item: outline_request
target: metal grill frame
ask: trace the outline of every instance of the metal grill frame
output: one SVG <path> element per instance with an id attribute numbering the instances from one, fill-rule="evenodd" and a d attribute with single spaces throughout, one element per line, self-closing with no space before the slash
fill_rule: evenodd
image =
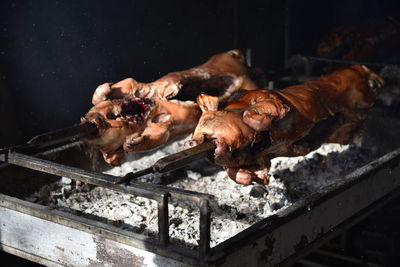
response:
<path id="1" fill-rule="evenodd" d="M 30 169 L 71 178 L 87 183 L 106 187 L 116 191 L 154 199 L 158 204 L 158 219 L 159 235 L 158 240 L 153 239 L 100 222 L 35 204 L 2 194 L 0 194 L 0 212 L 5 211 L 10 212 L 14 211 L 49 222 L 49 225 L 61 225 L 78 230 L 82 233 L 90 233 L 104 238 L 105 242 L 114 242 L 174 260 L 174 264 L 181 264 L 186 266 L 271 266 L 290 264 L 307 253 L 313 248 L 332 238 L 348 227 L 359 221 L 382 205 L 400 194 L 400 149 L 397 149 L 339 179 L 336 183 L 297 202 L 283 211 L 260 221 L 215 247 L 210 248 L 210 217 L 214 200 L 213 196 L 162 185 L 135 182 L 130 185 L 120 185 L 115 183 L 119 177 L 94 172 L 72 167 L 42 159 L 37 156 L 52 152 L 48 149 L 32 156 L 20 152 L 11 150 L 0 155 L 0 161 Z M 197 203 L 200 211 L 200 241 L 198 250 L 194 250 L 169 243 L 168 202 L 170 197 Z M 31 251 L 25 251 L 23 246 L 19 250 L 2 239 L 2 250 L 51 265 L 55 262 L 54 259 L 44 259 Z M 121 259 L 127 255 L 120 254 Z"/>
<path id="2" fill-rule="evenodd" d="M 195 263 L 199 260 L 208 256 L 210 249 L 210 231 L 211 207 L 215 201 L 212 195 L 195 192 L 163 185 L 138 182 L 132 182 L 129 184 L 117 184 L 121 177 L 86 170 L 57 163 L 37 157 L 50 154 L 55 150 L 62 150 L 63 146 L 49 149 L 45 149 L 39 152 L 33 152 L 34 156 L 19 152 L 18 146 L 17 149 L 4 149 L 0 155 L 0 160 L 5 165 L 10 164 L 54 175 L 69 178 L 93 185 L 100 186 L 119 192 L 126 194 L 148 198 L 157 202 L 158 216 L 158 239 L 156 243 L 154 240 L 139 238 L 140 234 L 135 234 L 131 237 L 137 238 L 142 242 L 150 243 L 145 246 L 149 251 L 159 252 L 170 257 L 179 259 L 186 256 L 185 261 Z M 169 243 L 169 228 L 168 205 L 170 197 L 183 201 L 193 202 L 198 206 L 200 214 L 200 234 L 199 247 L 196 251 Z M 18 207 L 23 210 L 28 207 L 40 209 L 40 205 L 24 205 L 24 201 L 13 199 L 9 199 L 4 195 L 2 196 L 11 201 L 14 205 L 8 205 L 3 201 L 3 207 Z M 67 145 L 63 148 L 69 148 L 82 143 L 79 141 L 72 144 Z M 71 214 L 65 214 L 61 212 L 66 218 L 71 218 Z M 45 218 L 50 218 L 50 212 L 46 214 Z M 21 150 L 26 149 L 23 145 Z M 139 247 L 142 245 L 135 244 Z M 177 255 L 175 251 L 179 251 Z"/>

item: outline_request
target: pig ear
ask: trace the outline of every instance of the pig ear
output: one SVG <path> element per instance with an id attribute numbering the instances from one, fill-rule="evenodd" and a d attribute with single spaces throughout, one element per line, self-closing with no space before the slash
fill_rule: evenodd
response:
<path id="1" fill-rule="evenodd" d="M 290 107 L 285 104 L 283 104 L 282 107 L 279 108 L 278 113 L 278 118 L 281 119 L 286 115 L 286 113 L 290 111 Z"/>
<path id="2" fill-rule="evenodd" d="M 218 109 L 218 104 L 219 102 L 218 97 L 204 94 L 200 94 L 197 98 L 197 102 L 202 112 L 211 111 L 217 111 Z"/>

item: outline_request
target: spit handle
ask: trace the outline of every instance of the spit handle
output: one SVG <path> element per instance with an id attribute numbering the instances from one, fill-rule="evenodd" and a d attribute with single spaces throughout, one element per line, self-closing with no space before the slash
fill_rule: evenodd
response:
<path id="1" fill-rule="evenodd" d="M 204 142 L 204 143 L 188 149 L 172 154 L 158 160 L 153 166 L 154 171 L 164 173 L 162 172 L 167 172 L 184 167 L 185 166 L 194 161 L 207 157 L 212 153 L 216 146 L 211 142 Z"/>
<path id="2" fill-rule="evenodd" d="M 190 148 L 167 156 L 160 159 L 154 164 L 150 167 L 136 172 L 132 172 L 127 174 L 123 177 L 116 181 L 116 184 L 126 183 L 135 178 L 156 172 L 163 173 L 178 169 L 183 167 L 194 161 L 204 158 L 211 154 L 215 148 L 215 145 L 211 142 L 206 142 L 194 147 Z"/>
<path id="3" fill-rule="evenodd" d="M 91 134 L 98 134 L 98 129 L 96 124 L 90 122 L 86 122 L 70 127 L 61 129 L 51 132 L 36 136 L 29 140 L 27 144 L 31 146 L 39 147 L 43 146 L 47 146 L 56 144 L 73 139 L 85 136 Z"/>

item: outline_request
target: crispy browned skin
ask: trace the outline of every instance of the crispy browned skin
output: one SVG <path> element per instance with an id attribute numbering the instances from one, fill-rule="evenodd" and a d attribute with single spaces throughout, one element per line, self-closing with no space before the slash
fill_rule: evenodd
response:
<path id="1" fill-rule="evenodd" d="M 192 147 L 202 142 L 206 139 L 212 139 L 217 145 L 215 156 L 215 162 L 225 167 L 230 178 L 241 184 L 250 184 L 254 181 L 268 184 L 268 169 L 272 158 L 282 156 L 295 156 L 304 155 L 324 143 L 331 142 L 345 144 L 351 143 L 360 136 L 364 128 L 368 110 L 372 105 L 377 95 L 383 86 L 383 80 L 363 65 L 355 65 L 350 68 L 342 69 L 313 81 L 307 82 L 303 84 L 289 87 L 279 91 L 269 90 L 239 91 L 223 110 L 218 110 L 218 99 L 212 96 L 202 95 L 197 99 L 203 113 L 196 128 L 191 141 L 187 142 L 186 147 Z"/>
<path id="2" fill-rule="evenodd" d="M 88 143 L 100 149 L 107 163 L 120 166 L 124 152 L 148 150 L 162 145 L 176 137 L 193 132 L 201 113 L 195 101 L 198 94 L 208 92 L 220 96 L 220 100 L 224 100 L 234 92 L 240 89 L 254 89 L 258 87 L 249 77 L 242 53 L 238 50 L 232 50 L 227 52 L 215 55 L 202 65 L 188 70 L 170 73 L 151 83 L 140 83 L 131 78 L 126 79 L 114 84 L 107 83 L 99 86 L 93 95 L 92 102 L 95 106 L 87 113 L 83 121 L 91 121 L 97 124 L 99 128 L 99 135 L 83 139 Z"/>
<path id="3" fill-rule="evenodd" d="M 138 151 L 151 149 L 161 145 L 178 136 L 192 132 L 197 123 L 200 113 L 195 103 L 181 103 L 158 98 L 153 98 L 147 117 L 141 121 L 130 121 L 120 116 L 123 105 L 123 100 L 108 100 L 100 102 L 88 112 L 83 120 L 95 122 L 98 126 L 99 130 L 98 136 L 87 137 L 85 141 L 91 145 L 100 149 L 107 163 L 114 165 L 120 165 L 125 151 Z M 116 118 L 114 119 L 106 119 L 110 117 Z"/>
<path id="4" fill-rule="evenodd" d="M 114 84 L 110 83 L 104 83 L 96 88 L 91 102 L 95 105 L 102 101 L 112 98 L 120 98 L 130 94 L 142 98 L 151 98 L 154 96 L 165 99 L 170 99 L 179 94 L 194 101 L 198 93 L 212 90 L 217 91 L 215 95 L 219 95 L 221 101 L 230 96 L 233 92 L 239 89 L 243 89 L 250 90 L 259 88 L 248 76 L 248 69 L 245 64 L 245 60 L 243 54 L 238 50 L 231 50 L 224 53 L 220 53 L 213 56 L 205 63 L 201 65 L 187 70 L 170 73 L 151 83 L 142 83 L 130 78 L 126 79 Z M 193 99 L 193 89 L 197 93 Z"/>

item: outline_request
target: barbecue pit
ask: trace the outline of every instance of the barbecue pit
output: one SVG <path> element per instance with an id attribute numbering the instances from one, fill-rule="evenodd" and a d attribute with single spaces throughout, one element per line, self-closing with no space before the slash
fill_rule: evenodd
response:
<path id="1" fill-rule="evenodd" d="M 379 118 L 385 111 L 381 108 L 374 108 L 371 113 L 369 130 L 364 139 L 364 147 L 360 148 L 326 145 L 302 159 L 290 159 L 301 166 L 298 171 L 338 161 L 343 165 L 346 157 L 357 164 L 346 170 L 336 171 L 334 178 L 324 177 L 326 184 L 320 185 L 315 180 L 321 173 L 309 178 L 316 187 L 306 192 L 304 182 L 296 182 L 300 175 L 292 173 L 294 164 L 282 167 L 284 159 L 276 159 L 271 185 L 256 198 L 252 197 L 259 188 L 235 185 L 220 173 L 217 167 L 200 161 L 195 165 L 167 174 L 165 184 L 158 183 L 163 177 L 140 177 L 127 186 L 114 183 L 124 171 L 119 169 L 105 171 L 98 154 L 78 141 L 47 147 L 43 144 L 38 148 L 15 147 L 3 150 L 0 159 L 10 165 L 1 169 L 3 191 L 1 195 L 2 240 L 3 250 L 47 265 L 58 264 L 87 265 L 105 263 L 127 265 L 131 263 L 198 266 L 205 265 L 240 266 L 245 263 L 255 265 L 273 265 L 290 263 L 315 246 L 320 244 L 361 219 L 398 194 L 399 150 L 393 149 L 394 131 L 379 132 Z M 70 212 L 73 206 L 66 208 L 65 202 L 86 194 L 86 200 L 96 193 L 99 200 L 111 197 L 115 209 L 137 204 L 136 200 L 142 202 L 144 207 L 153 210 L 148 214 L 141 214 L 137 211 L 125 217 L 133 221 L 139 221 L 152 216 L 151 227 L 126 223 L 98 214 L 91 214 L 80 211 Z M 286 199 L 270 200 L 280 195 L 276 192 L 283 182 L 294 183 L 293 188 L 302 187 L 297 191 L 292 189 L 293 195 Z M 224 193 L 232 195 L 231 200 L 208 194 L 212 185 L 225 187 Z M 178 149 L 181 141 L 170 144 L 155 155 L 159 156 Z M 246 196 L 250 204 L 254 201 L 257 207 L 251 212 L 251 205 L 244 208 L 239 205 L 241 201 L 228 204 L 233 199 L 245 201 Z M 215 238 L 216 229 L 228 226 L 230 231 L 224 236 Z M 49 188 L 59 187 L 52 195 L 58 195 L 59 203 L 42 197 L 51 195 Z M 318 153 L 331 149 L 336 156 L 325 156 Z M 212 175 L 200 176 L 199 167 L 208 171 Z M 179 231 L 185 232 L 186 240 L 176 236 Z M 72 183 L 75 187 L 74 192 L 65 188 Z M 236 220 L 242 223 L 235 229 L 232 223 Z M 391 124 L 394 128 L 399 122 L 393 118 Z M 194 191 L 199 185 L 203 185 L 203 190 Z M 182 222 L 183 218 L 192 218 L 189 222 Z M 125 163 L 132 167 L 135 161 Z M 85 202 L 80 199 L 80 205 L 85 206 Z M 177 179 L 184 174 L 185 180 Z M 182 216 L 186 210 L 188 217 Z M 199 230 L 194 234 L 194 227 Z M 186 226 L 179 230 L 181 224 Z"/>
<path id="2" fill-rule="evenodd" d="M 383 69 L 380 73 L 389 82 L 377 106 L 371 109 L 368 126 L 362 147 L 327 145 L 305 157 L 275 159 L 271 170 L 272 178 L 269 186 L 239 186 L 229 180 L 218 167 L 202 159 L 170 173 L 140 177 L 128 184 L 116 183 L 125 173 L 144 169 L 162 157 L 181 150 L 182 139 L 149 154 L 132 154 L 120 169 L 105 165 L 99 153 L 79 141 L 90 129 L 81 129 L 76 132 L 58 132 L 47 139 L 40 135 L 29 143 L 0 149 L 0 249 L 4 251 L 47 266 L 281 266 L 290 265 L 311 251 L 344 231 L 399 195 L 400 123 L 395 106 L 399 103 L 399 70 L 397 53 L 387 49 L 381 49 L 390 61 L 356 62 Z M 265 86 L 274 89 L 309 80 L 321 73 L 321 63 L 350 64 L 347 60 L 316 56 L 313 49 L 318 37 L 334 24 L 351 26 L 378 10 L 366 4 L 344 1 L 325 3 L 314 1 L 307 4 L 293 1 L 223 2 L 211 6 L 206 2 L 181 4 L 180 8 L 168 2 L 158 4 L 157 8 L 146 2 L 113 3 L 99 2 L 59 3 L 4 3 L 3 28 L 1 56 L 5 61 L 0 87 L 0 106 L 5 106 L 3 120 L 11 132 L 0 133 L 2 143 L 11 143 L 42 128 L 43 132 L 75 122 L 87 109 L 93 86 L 108 79 L 119 79 L 128 74 L 146 81 L 197 62 L 215 52 L 233 48 L 243 48 L 249 66 L 264 68 L 267 79 Z M 43 105 L 43 95 L 52 100 Z M 132 10 L 140 10 L 132 17 Z M 393 26 L 399 22 L 392 18 Z M 103 9 L 108 11 L 105 20 Z"/>

